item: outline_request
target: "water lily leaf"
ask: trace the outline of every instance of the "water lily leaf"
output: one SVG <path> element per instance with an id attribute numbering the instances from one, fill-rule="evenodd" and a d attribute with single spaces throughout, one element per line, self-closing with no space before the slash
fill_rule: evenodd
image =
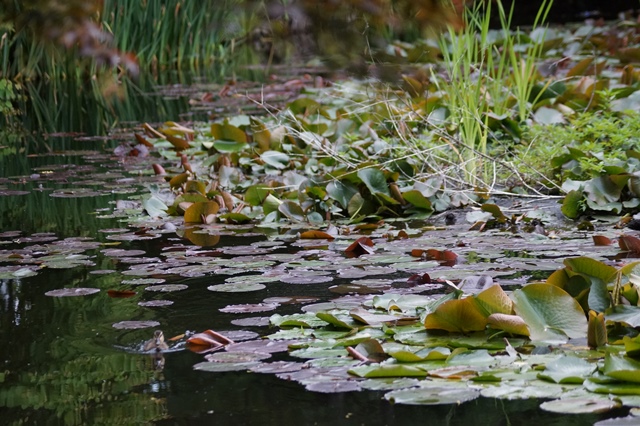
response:
<path id="1" fill-rule="evenodd" d="M 424 210 L 432 211 L 433 209 L 431 203 L 428 198 L 426 198 L 420 191 L 413 189 L 415 190 L 410 190 L 402 193 L 403 199 L 410 203 L 417 208 Z"/>
<path id="2" fill-rule="evenodd" d="M 246 282 L 244 283 L 228 283 L 208 286 L 207 289 L 214 292 L 229 292 L 233 293 L 240 292 L 245 292 L 258 291 L 267 287 L 263 284 L 257 283 Z"/>
<path id="3" fill-rule="evenodd" d="M 559 399 L 545 402 L 540 405 L 541 409 L 555 413 L 570 414 L 603 413 L 621 407 L 621 403 L 615 400 L 604 397 L 592 397 Z"/>
<path id="4" fill-rule="evenodd" d="M 220 140 L 227 141 L 231 141 L 235 142 L 239 144 L 243 144 L 248 141 L 246 133 L 238 127 L 237 127 L 226 122 L 224 123 L 215 123 L 211 125 L 211 134 L 215 139 Z"/>
<path id="5" fill-rule="evenodd" d="M 289 200 L 285 200 L 280 203 L 278 207 L 278 211 L 286 217 L 291 220 L 299 222 L 303 222 L 305 220 L 305 216 L 304 212 L 300 206 L 300 205 L 293 201 Z"/>
<path id="6" fill-rule="evenodd" d="M 158 198 L 154 196 L 150 196 L 150 197 L 143 199 L 142 204 L 144 209 L 150 217 L 167 217 L 167 209 L 168 209 L 167 205 Z"/>
<path id="7" fill-rule="evenodd" d="M 156 327 L 160 325 L 160 323 L 156 321 L 123 321 L 116 323 L 112 324 L 112 327 L 118 329 L 141 329 L 145 328 Z"/>
<path id="8" fill-rule="evenodd" d="M 267 197 L 271 192 L 273 188 L 260 184 L 256 184 L 248 187 L 245 192 L 244 197 L 245 202 L 252 206 L 258 206 L 263 204 Z"/>
<path id="9" fill-rule="evenodd" d="M 186 139 L 171 135 L 165 135 L 166 140 L 170 142 L 176 150 L 177 151 L 181 151 L 189 148 L 190 146 L 189 142 Z"/>
<path id="10" fill-rule="evenodd" d="M 338 328 L 352 329 L 357 328 L 358 324 L 354 322 L 352 318 L 349 315 L 347 311 L 334 311 L 330 312 L 317 312 L 316 316 L 320 319 Z"/>
<path id="11" fill-rule="evenodd" d="M 577 219 L 580 215 L 583 210 L 582 202 L 583 200 L 583 195 L 582 191 L 572 190 L 565 197 L 562 204 L 561 210 L 563 214 L 567 217 L 571 219 Z"/>
<path id="12" fill-rule="evenodd" d="M 127 298 L 135 296 L 137 294 L 135 291 L 129 290 L 116 290 L 112 289 L 107 291 L 108 296 L 112 298 Z"/>
<path id="13" fill-rule="evenodd" d="M 417 362 L 424 361 L 445 360 L 451 355 L 451 349 L 444 347 L 435 347 L 431 348 L 420 348 L 417 350 L 398 350 L 390 351 L 389 354 L 395 359 L 400 362 Z"/>
<path id="14" fill-rule="evenodd" d="M 342 182 L 337 180 L 331 182 L 327 184 L 326 189 L 328 196 L 339 203 L 342 208 L 346 209 L 350 201 L 354 195 L 358 193 L 358 189 L 354 185 L 349 182 Z"/>
<path id="15" fill-rule="evenodd" d="M 611 211 L 617 214 L 621 209 L 621 204 L 616 202 L 620 199 L 622 188 L 615 184 L 610 176 L 605 175 L 594 178 L 586 182 L 584 190 L 589 207 L 595 210 L 602 210 Z"/>
<path id="16" fill-rule="evenodd" d="M 322 239 L 333 240 L 335 237 L 325 232 L 317 230 L 311 230 L 300 233 L 300 238 L 305 239 Z"/>
<path id="17" fill-rule="evenodd" d="M 157 285 L 146 287 L 145 289 L 146 291 L 159 292 L 174 292 L 184 290 L 188 288 L 188 286 L 184 284 L 159 284 L 161 285 Z"/>
<path id="18" fill-rule="evenodd" d="M 220 312 L 229 313 L 251 313 L 266 312 L 271 311 L 276 309 L 280 305 L 273 303 L 259 303 L 255 304 L 247 304 L 229 305 L 219 309 Z"/>
<path id="19" fill-rule="evenodd" d="M 409 388 L 417 387 L 420 382 L 416 379 L 408 378 L 378 378 L 376 379 L 370 379 L 359 382 L 362 389 L 377 391 L 385 391 Z"/>
<path id="20" fill-rule="evenodd" d="M 460 300 L 450 300 L 439 305 L 434 312 L 429 313 L 425 319 L 425 328 L 430 329 L 438 329 L 453 332 L 468 333 L 466 332 L 485 330 L 487 323 L 486 317 L 471 296 Z"/>
<path id="21" fill-rule="evenodd" d="M 371 193 L 375 195 L 379 193 L 388 196 L 386 197 L 391 197 L 389 189 L 384 173 L 380 170 L 376 168 L 367 168 L 365 169 L 360 169 L 357 173 L 357 175 L 367 187 Z"/>
<path id="22" fill-rule="evenodd" d="M 183 185 L 182 184 L 186 183 L 189 178 L 189 174 L 187 173 L 180 173 L 171 178 L 169 182 L 169 186 L 173 189 L 179 188 Z"/>
<path id="23" fill-rule="evenodd" d="M 218 151 L 222 153 L 234 153 L 239 152 L 245 149 L 248 145 L 247 143 L 227 140 L 217 140 L 213 142 L 213 147 Z"/>
<path id="24" fill-rule="evenodd" d="M 229 212 L 231 213 L 227 213 L 217 216 L 221 219 L 225 220 L 227 223 L 232 224 L 244 224 L 249 223 L 253 220 L 251 218 L 241 213 Z"/>
<path id="25" fill-rule="evenodd" d="M 492 216 L 494 220 L 495 220 L 499 223 L 504 223 L 507 221 L 507 217 L 503 214 L 500 208 L 500 207 L 495 204 L 486 203 L 481 206 L 481 211 L 491 213 Z"/>
<path id="26" fill-rule="evenodd" d="M 360 391 L 361 389 L 358 382 L 351 380 L 329 380 L 325 381 L 317 382 L 310 383 L 305 385 L 305 389 L 309 391 L 315 392 L 326 393 L 338 393 L 347 392 Z"/>
<path id="27" fill-rule="evenodd" d="M 593 235 L 592 237 L 595 246 L 607 246 L 612 245 L 614 240 L 602 235 Z"/>
<path id="28" fill-rule="evenodd" d="M 464 348 L 456 348 L 447 359 L 447 364 L 455 366 L 471 366 L 475 367 L 495 365 L 497 362 L 496 358 L 492 357 L 486 349 L 476 349 L 472 350 Z M 446 378 L 452 375 L 458 375 L 457 379 L 463 376 L 477 376 L 477 371 L 472 368 L 469 374 L 469 368 L 461 369 L 457 368 L 445 367 L 436 371 L 431 370 L 429 375 Z"/>
<path id="29" fill-rule="evenodd" d="M 216 245 L 220 242 L 220 235 L 216 234 L 211 234 L 202 229 L 198 227 L 189 227 L 182 230 L 178 230 L 177 233 L 180 236 L 187 239 L 192 243 L 197 246 L 202 247 L 212 247 Z"/>
<path id="30" fill-rule="evenodd" d="M 640 383 L 640 361 L 638 361 L 628 357 L 619 356 L 608 352 L 605 357 L 605 363 L 602 372 L 607 376 L 612 377 L 618 380 L 627 382 Z"/>
<path id="31" fill-rule="evenodd" d="M 492 314 L 498 313 L 507 315 L 513 313 L 513 302 L 504 291 L 500 285 L 495 284 L 491 286 L 474 296 L 472 296 L 472 300 L 474 300 L 478 306 L 482 314 L 487 317 Z"/>
<path id="32" fill-rule="evenodd" d="M 588 391 L 601 394 L 624 395 L 640 395 L 640 384 L 628 382 L 608 381 L 594 380 L 594 378 L 590 378 L 585 381 L 583 385 Z"/>
<path id="33" fill-rule="evenodd" d="M 590 56 L 580 61 L 572 68 L 567 72 L 567 77 L 581 76 L 584 75 L 587 70 L 594 60 L 594 57 Z"/>
<path id="34" fill-rule="evenodd" d="M 508 333 L 520 335 L 529 336 L 529 330 L 524 320 L 520 317 L 516 315 L 510 315 L 498 313 L 494 313 L 487 317 L 487 321 L 488 325 L 495 329 L 502 330 Z"/>
<path id="35" fill-rule="evenodd" d="M 194 370 L 210 372 L 223 372 L 242 371 L 246 371 L 261 364 L 258 362 L 242 362 L 238 363 L 224 362 L 226 363 L 218 362 L 201 362 L 193 366 Z"/>
<path id="36" fill-rule="evenodd" d="M 212 348 L 218 348 L 235 342 L 223 335 L 212 330 L 206 330 L 201 333 L 197 333 L 191 336 L 186 340 L 189 345 Z"/>
<path id="37" fill-rule="evenodd" d="M 250 369 L 251 372 L 258 373 L 277 374 L 284 373 L 290 373 L 302 370 L 305 366 L 305 364 L 301 362 L 275 361 L 277 362 L 266 363 L 262 363 L 258 365 L 251 368 Z"/>
<path id="38" fill-rule="evenodd" d="M 152 300 L 150 301 L 146 301 L 138 302 L 139 307 L 140 306 L 149 307 L 160 307 L 172 305 L 175 302 L 168 300 Z"/>
<path id="39" fill-rule="evenodd" d="M 387 364 L 365 365 L 351 368 L 347 371 L 353 375 L 366 378 L 389 377 L 425 377 L 429 374 L 424 369 L 404 364 L 397 364 Z"/>
<path id="40" fill-rule="evenodd" d="M 584 312 L 578 302 L 566 292 L 560 288 L 549 284 L 531 284 L 513 292 L 514 306 L 515 311 L 526 323 L 529 329 L 531 339 L 535 341 L 566 341 L 566 337 L 573 338 L 586 337 L 587 329 L 587 322 Z"/>
<path id="41" fill-rule="evenodd" d="M 605 319 L 603 313 L 598 313 L 590 309 L 588 317 L 588 323 L 587 342 L 589 347 L 594 349 L 606 345 L 608 340 Z M 640 346 L 638 348 L 640 351 Z"/>
<path id="42" fill-rule="evenodd" d="M 557 359 L 545 365 L 545 370 L 538 374 L 538 378 L 561 384 L 582 384 L 584 380 L 596 370 L 597 365 L 580 358 L 573 356 L 562 356 Z"/>
<path id="43" fill-rule="evenodd" d="M 328 325 L 329 324 L 312 313 L 307 313 L 303 314 L 293 314 L 284 316 L 277 314 L 272 315 L 269 319 L 271 324 L 280 327 L 299 327 L 314 328 Z"/>
<path id="44" fill-rule="evenodd" d="M 640 326 L 640 307 L 636 306 L 621 305 L 617 305 L 610 308 L 605 311 L 605 315 L 606 323 L 609 324 L 616 322 L 620 322 L 626 324 L 631 327 L 636 327 Z"/>
<path id="45" fill-rule="evenodd" d="M 367 237 L 361 237 L 351 244 L 345 249 L 345 253 L 352 256 L 357 257 L 363 254 L 371 254 L 374 252 L 372 248 L 374 245 L 373 241 Z"/>
<path id="46" fill-rule="evenodd" d="M 61 289 L 51 290 L 45 293 L 45 296 L 58 297 L 83 296 L 93 294 L 100 292 L 100 289 L 94 288 L 65 288 Z"/>
<path id="47" fill-rule="evenodd" d="M 205 359 L 210 362 L 229 363 L 244 363 L 249 362 L 260 361 L 271 357 L 271 353 L 249 352 L 218 352 L 211 354 L 205 356 Z"/>
<path id="48" fill-rule="evenodd" d="M 618 240 L 620 248 L 624 251 L 632 252 L 636 254 L 640 254 L 640 238 L 630 235 L 626 234 L 620 236 Z"/>
<path id="49" fill-rule="evenodd" d="M 184 219 L 186 223 L 210 223 L 208 220 L 209 216 L 214 215 L 217 213 L 220 207 L 215 201 L 209 201 L 205 202 L 198 202 L 194 203 L 186 210 L 184 215 Z"/>
<path id="50" fill-rule="evenodd" d="M 590 277 L 594 277 L 599 279 L 606 283 L 611 282 L 615 277 L 617 273 L 616 268 L 589 257 L 577 257 L 573 258 L 568 258 L 563 261 L 564 265 L 569 268 L 573 272 L 586 275 Z"/>
<path id="51" fill-rule="evenodd" d="M 515 400 L 539 398 L 560 398 L 565 391 L 561 386 L 552 386 L 548 383 L 544 382 L 544 386 L 538 385 L 534 385 L 529 382 L 525 382 L 523 381 L 521 385 L 502 383 L 498 386 L 492 386 L 482 389 L 481 394 L 483 397 L 504 399 L 509 400 Z"/>
<path id="52" fill-rule="evenodd" d="M 267 164 L 275 168 L 280 170 L 284 169 L 289 166 L 290 160 L 290 156 L 282 152 L 276 151 L 266 151 L 261 154 L 260 158 Z"/>
<path id="53" fill-rule="evenodd" d="M 392 403 L 414 405 L 435 405 L 452 404 L 459 405 L 465 402 L 478 398 L 480 394 L 479 390 L 466 387 L 438 386 L 431 386 L 431 387 L 412 389 L 407 389 L 392 391 L 385 394 L 385 399 Z"/>

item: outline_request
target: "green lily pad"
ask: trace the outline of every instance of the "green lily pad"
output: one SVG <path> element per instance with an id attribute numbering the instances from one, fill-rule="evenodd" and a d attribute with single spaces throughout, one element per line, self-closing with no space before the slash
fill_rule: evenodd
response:
<path id="1" fill-rule="evenodd" d="M 423 388 L 414 388 L 392 391 L 385 394 L 385 399 L 392 403 L 398 404 L 417 405 L 447 405 L 452 404 L 459 405 L 465 402 L 478 398 L 480 394 L 479 390 L 466 387 L 443 386 L 434 386 Z"/>
<path id="2" fill-rule="evenodd" d="M 574 356 L 561 356 L 556 360 L 545 365 L 545 370 L 537 375 L 541 379 L 563 384 L 582 384 L 586 378 L 592 374 L 598 366 L 585 360 Z"/>
<path id="3" fill-rule="evenodd" d="M 620 402 L 604 397 L 599 397 L 592 397 L 559 399 L 545 402 L 540 405 L 540 409 L 556 413 L 569 414 L 603 413 L 622 406 Z"/>
<path id="4" fill-rule="evenodd" d="M 207 287 L 208 291 L 219 292 L 228 292 L 232 293 L 241 292 L 247 292 L 258 291 L 267 287 L 263 284 L 257 283 L 226 283 L 224 284 L 212 285 Z"/>
<path id="5" fill-rule="evenodd" d="M 531 284 L 513 292 L 514 306 L 515 311 L 526 323 L 530 331 L 530 338 L 535 341 L 543 341 L 564 342 L 569 338 L 587 337 L 587 321 L 584 312 L 578 302 L 561 288 L 547 284 Z"/>

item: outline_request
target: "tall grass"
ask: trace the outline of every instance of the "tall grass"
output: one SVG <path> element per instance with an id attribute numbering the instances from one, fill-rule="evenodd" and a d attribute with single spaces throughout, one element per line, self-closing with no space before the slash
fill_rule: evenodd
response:
<path id="1" fill-rule="evenodd" d="M 143 64 L 180 67 L 197 67 L 209 65 L 223 56 L 225 50 L 221 48 L 230 17 L 239 0 L 168 0 L 164 1 L 152 0 L 105 0 L 101 20 L 105 29 L 113 34 L 118 48 L 123 51 L 135 52 L 139 61 Z"/>
<path id="2" fill-rule="evenodd" d="M 504 118 L 512 115 L 512 107 L 517 103 L 517 116 L 520 121 L 527 120 L 531 111 L 530 95 L 537 80 L 536 64 L 543 52 L 544 28 L 541 27 L 551 7 L 552 0 L 544 0 L 534 23 L 534 31 L 542 32 L 541 40 L 533 40 L 522 49 L 520 43 L 523 38 L 520 31 L 512 32 L 510 28 L 512 10 L 507 14 L 499 0 L 497 4 L 502 29 L 498 31 L 490 31 L 491 2 L 481 2 L 464 12 L 465 28 L 459 32 L 451 29 L 439 38 L 446 78 L 434 74 L 434 79 L 438 88 L 446 94 L 446 102 L 449 113 L 449 122 L 457 131 L 457 138 L 462 146 L 459 152 L 466 181 L 473 186 L 488 180 L 487 144 L 492 133 L 488 125 L 490 118 Z M 518 49 L 523 50 L 521 54 L 516 53 Z"/>

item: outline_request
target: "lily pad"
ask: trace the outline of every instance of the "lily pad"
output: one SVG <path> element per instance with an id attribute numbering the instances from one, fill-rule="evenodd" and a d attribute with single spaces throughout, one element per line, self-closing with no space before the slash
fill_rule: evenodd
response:
<path id="1" fill-rule="evenodd" d="M 145 328 L 156 327 L 160 325 L 160 323 L 156 321 L 123 321 L 116 323 L 112 324 L 112 327 L 118 329 L 141 329 Z"/>
<path id="2" fill-rule="evenodd" d="M 100 289 L 94 288 L 65 288 L 63 289 L 59 289 L 47 291 L 44 295 L 55 297 L 63 297 L 84 296 L 100 292 Z"/>
<path id="3" fill-rule="evenodd" d="M 452 404 L 459 405 L 465 402 L 478 398 L 480 394 L 479 390 L 466 387 L 443 386 L 432 386 L 424 388 L 414 388 L 391 391 L 384 395 L 385 399 L 392 403 L 412 405 L 447 405 Z"/>
<path id="4" fill-rule="evenodd" d="M 540 405 L 540 408 L 546 411 L 565 414 L 572 414 L 603 413 L 622 406 L 620 402 L 604 397 L 594 397 L 586 398 L 573 398 L 559 399 L 545 402 Z"/>
<path id="5" fill-rule="evenodd" d="M 227 283 L 225 284 L 221 284 L 208 286 L 207 289 L 214 292 L 229 292 L 233 293 L 242 292 L 247 292 L 258 291 L 267 287 L 263 284 L 257 283 Z"/>

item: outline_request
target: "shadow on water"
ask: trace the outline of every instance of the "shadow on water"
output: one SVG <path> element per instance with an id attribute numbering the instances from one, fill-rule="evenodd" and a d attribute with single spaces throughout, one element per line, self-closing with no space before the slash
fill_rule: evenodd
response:
<path id="1" fill-rule="evenodd" d="M 324 394 L 305 391 L 301 385 L 265 374 L 249 373 L 208 373 L 193 370 L 193 365 L 203 360 L 202 356 L 182 349 L 164 354 L 164 368 L 158 368 L 158 358 L 139 352 L 140 344 L 150 337 L 153 329 L 121 330 L 111 326 L 121 321 L 158 321 L 166 336 L 176 336 L 188 330 L 241 330 L 229 321 L 256 315 L 219 313 L 219 309 L 229 304 L 256 303 L 267 297 L 299 292 L 325 300 L 335 297 L 324 285 L 309 285 L 302 289 L 275 283 L 256 293 L 212 293 L 206 289 L 208 285 L 224 283 L 226 278 L 216 274 L 198 278 L 166 277 L 168 284 L 189 284 L 185 291 L 163 295 L 134 287 L 135 295 L 129 298 L 109 298 L 107 290 L 122 288 L 129 265 L 116 258 L 104 256 L 99 251 L 114 244 L 100 230 L 125 226 L 114 217 L 104 218 L 95 213 L 131 196 L 126 188 L 137 187 L 152 178 L 112 155 L 117 139 L 76 139 L 68 136 L 43 138 L 46 132 L 76 132 L 102 136 L 132 122 L 152 121 L 189 116 L 189 98 L 169 89 L 177 84 L 187 87 L 195 81 L 191 75 L 124 85 L 131 96 L 110 106 L 96 102 L 95 93 L 87 94 L 77 88 L 56 86 L 54 94 L 44 86 L 32 88 L 40 93 L 41 113 L 30 112 L 22 117 L 23 125 L 31 129 L 30 136 L 19 136 L 17 142 L 0 144 L 0 191 L 25 191 L 22 195 L 0 195 L 0 254 L 1 266 L 22 262 L 21 258 L 45 248 L 51 242 L 28 242 L 33 233 L 53 232 L 53 238 L 86 237 L 103 244 L 83 252 L 94 265 L 62 269 L 43 267 L 35 276 L 0 280 L 0 400 L 2 424 L 182 424 L 189 422 L 243 425 L 383 425 L 387 424 L 488 425 L 587 425 L 601 418 L 596 415 L 559 416 L 541 411 L 537 400 L 511 402 L 482 398 L 457 406 L 418 407 L 394 405 L 382 400 L 383 392 L 366 391 L 341 394 Z M 117 248 L 142 250 L 151 260 L 166 247 L 176 244 L 176 235 L 148 241 L 122 242 Z M 64 287 L 90 287 L 102 289 L 100 293 L 83 297 L 47 297 L 44 292 Z M 83 188 L 101 188 L 98 195 L 78 198 L 50 197 L 51 192 L 77 189 L 79 181 Z M 161 307 L 141 307 L 138 302 L 162 299 L 174 301 L 173 305 Z M 223 236 L 220 247 L 246 243 L 246 239 Z M 264 327 L 243 327 L 263 335 L 274 332 Z M 31 252 L 11 257 L 11 252 L 23 249 L 29 244 Z M 46 116 L 42 111 L 57 107 Z M 94 271 L 114 271 L 101 275 Z M 222 72 L 217 81 L 224 81 Z"/>

